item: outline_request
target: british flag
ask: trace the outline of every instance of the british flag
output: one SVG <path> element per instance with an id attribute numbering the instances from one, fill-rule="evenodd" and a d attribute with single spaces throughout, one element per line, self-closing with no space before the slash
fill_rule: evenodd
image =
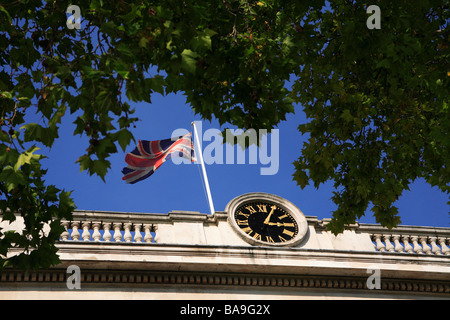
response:
<path id="1" fill-rule="evenodd" d="M 186 134 L 186 135 L 176 138 L 151 141 L 139 140 L 136 148 L 131 152 L 126 155 L 125 160 L 128 165 L 122 169 L 122 173 L 125 175 L 121 178 L 131 185 L 150 176 L 167 160 L 174 156 L 177 156 L 189 159 L 193 162 L 196 161 L 195 156 L 191 133 Z"/>

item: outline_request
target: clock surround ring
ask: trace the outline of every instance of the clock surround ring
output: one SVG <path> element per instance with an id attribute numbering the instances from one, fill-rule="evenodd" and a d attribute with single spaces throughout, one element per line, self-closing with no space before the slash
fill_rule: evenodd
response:
<path id="1" fill-rule="evenodd" d="M 287 247 L 295 246 L 301 243 L 306 237 L 308 230 L 308 224 L 306 218 L 300 209 L 291 202 L 279 196 L 273 194 L 258 192 L 251 193 L 247 193 L 236 197 L 229 202 L 224 210 L 227 212 L 228 220 L 234 231 L 238 234 L 240 238 L 252 245 L 264 246 Z M 235 213 L 237 209 L 241 208 L 246 204 L 256 203 L 258 202 L 262 202 L 275 205 L 283 210 L 288 212 L 295 220 L 298 227 L 298 231 L 292 239 L 282 242 L 269 242 L 256 239 L 245 232 L 243 230 L 238 224 L 235 217 Z"/>

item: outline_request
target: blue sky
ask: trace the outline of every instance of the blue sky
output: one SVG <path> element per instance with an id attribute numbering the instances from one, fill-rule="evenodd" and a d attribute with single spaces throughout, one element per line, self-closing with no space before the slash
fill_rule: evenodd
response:
<path id="1" fill-rule="evenodd" d="M 125 153 L 118 147 L 119 152 L 111 156 L 111 170 L 107 173 L 104 183 L 98 176 L 91 176 L 86 172 L 80 172 L 79 167 L 75 162 L 88 146 L 87 137 L 73 136 L 74 125 L 72 123 L 75 118 L 67 113 L 63 120 L 60 131 L 60 139 L 56 140 L 51 150 L 41 150 L 48 158 L 43 163 L 48 169 L 46 182 L 72 191 L 78 209 L 132 212 L 165 213 L 177 210 L 197 211 L 209 214 L 209 207 L 202 183 L 200 167 L 196 164 L 184 164 L 176 165 L 170 160 L 162 165 L 150 178 L 130 186 L 121 180 L 122 176 L 121 170 L 125 165 Z M 297 126 L 305 120 L 301 107 L 297 106 L 295 115 L 289 115 L 286 121 L 279 124 L 279 172 L 274 175 L 260 175 L 261 164 L 232 164 L 219 164 L 205 165 L 216 211 L 223 211 L 227 203 L 237 196 L 249 192 L 266 192 L 281 196 L 294 203 L 306 215 L 316 216 L 320 219 L 331 217 L 335 206 L 331 200 L 333 188 L 332 181 L 317 189 L 311 186 L 301 190 L 292 179 L 294 168 L 292 163 L 299 157 L 302 144 L 305 139 L 297 130 Z M 174 94 L 166 96 L 155 94 L 152 98 L 152 104 L 144 103 L 135 103 L 136 115 L 141 119 L 131 131 L 136 139 L 155 140 L 170 138 L 175 129 L 183 128 L 192 131 L 191 122 L 200 119 L 185 102 L 184 96 Z M 411 185 L 411 191 L 406 191 L 396 204 L 399 208 L 403 225 L 419 225 L 449 227 L 450 221 L 447 196 L 436 188 L 432 188 L 423 181 L 418 181 Z M 221 129 L 217 120 L 211 123 L 204 121 L 200 135 L 210 128 Z M 375 223 L 370 211 L 359 222 Z M 125 152 L 131 152 L 136 144 L 132 143 Z M 205 147 L 209 142 L 203 142 Z"/>
<path id="2" fill-rule="evenodd" d="M 105 178 L 105 183 L 98 176 L 91 176 L 86 172 L 80 172 L 79 167 L 75 162 L 88 146 L 88 138 L 73 135 L 75 117 L 67 112 L 64 118 L 59 132 L 60 138 L 56 140 L 51 150 L 44 148 L 41 152 L 49 157 L 42 162 L 49 169 L 46 178 L 47 183 L 72 191 L 78 209 L 132 212 L 165 213 L 174 210 L 198 211 L 204 213 L 209 213 L 208 202 L 203 188 L 200 167 L 196 164 L 176 165 L 169 161 L 164 164 L 149 178 L 131 186 L 122 181 L 122 169 L 125 165 L 125 153 L 118 147 L 119 152 L 110 157 L 111 167 Z M 318 189 L 311 186 L 301 190 L 292 179 L 294 169 L 293 162 L 299 157 L 302 145 L 306 138 L 297 131 L 298 125 L 306 120 L 301 107 L 297 106 L 295 115 L 288 115 L 287 120 L 279 124 L 279 172 L 275 175 L 260 175 L 261 164 L 218 164 L 206 165 L 208 177 L 215 208 L 218 211 L 224 210 L 227 203 L 237 196 L 249 192 L 266 192 L 281 196 L 294 203 L 305 215 L 316 216 L 320 219 L 331 217 L 335 206 L 331 200 L 333 183 L 329 182 Z M 184 95 L 174 95 L 162 96 L 155 94 L 152 98 L 152 104 L 144 103 L 134 104 L 136 114 L 141 120 L 132 131 L 136 139 L 155 140 L 170 138 L 175 129 L 183 128 L 192 131 L 191 122 L 200 118 L 194 115 L 190 106 L 186 105 Z M 410 185 L 411 191 L 405 191 L 396 204 L 399 208 L 403 225 L 418 225 L 450 227 L 448 197 L 436 188 L 429 187 L 422 179 Z M 210 128 L 222 129 L 217 121 L 203 123 L 201 134 Z M 360 222 L 375 223 L 373 216 L 369 210 Z M 127 152 L 133 151 L 135 144 L 128 145 Z"/>

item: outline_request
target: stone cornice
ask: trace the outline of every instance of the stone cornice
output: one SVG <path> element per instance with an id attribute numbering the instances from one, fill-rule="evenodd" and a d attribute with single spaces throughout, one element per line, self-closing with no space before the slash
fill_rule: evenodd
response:
<path id="1" fill-rule="evenodd" d="M 237 272 L 242 269 L 251 272 L 273 272 L 281 274 L 313 274 L 351 276 L 364 276 L 368 268 L 375 267 L 381 270 L 384 277 L 392 277 L 410 279 L 445 279 L 450 273 L 450 256 L 414 254 L 406 254 L 391 252 L 332 250 L 296 248 L 284 248 L 233 246 L 195 245 L 146 244 L 130 243 L 103 243 L 81 242 L 77 243 L 61 242 L 58 245 L 61 260 L 65 263 L 72 263 L 88 269 L 108 267 L 118 269 L 145 270 L 153 269 L 220 272 Z"/>
<path id="2" fill-rule="evenodd" d="M 207 290 L 211 292 L 217 291 L 222 292 L 227 289 L 236 290 L 254 289 L 262 293 L 266 292 L 270 293 L 275 290 L 287 292 L 325 292 L 329 294 L 334 292 L 340 296 L 344 296 L 348 293 L 353 293 L 361 297 L 365 295 L 369 297 L 385 296 L 391 294 L 396 297 L 401 296 L 412 298 L 416 296 L 424 296 L 450 298 L 450 281 L 401 279 L 391 278 L 383 278 L 380 284 L 381 289 L 367 289 L 367 277 L 311 275 L 296 275 L 241 273 L 200 272 L 186 271 L 138 270 L 130 271 L 103 269 L 82 269 L 80 281 L 84 290 L 91 290 L 95 288 L 123 288 L 130 290 L 150 288 L 155 289 L 159 287 L 167 289 L 180 290 L 176 288 L 199 290 Z M 66 284 L 68 275 L 65 269 L 55 268 L 33 272 L 26 272 L 15 270 L 8 270 L 0 275 L 0 288 L 4 286 L 45 288 L 53 290 L 67 291 Z M 126 295 L 122 298 L 126 299 Z"/>

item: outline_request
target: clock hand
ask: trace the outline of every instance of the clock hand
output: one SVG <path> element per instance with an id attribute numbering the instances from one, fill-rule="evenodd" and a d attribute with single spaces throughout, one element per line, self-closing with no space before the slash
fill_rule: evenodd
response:
<path id="1" fill-rule="evenodd" d="M 268 222 L 265 224 L 269 225 L 284 226 L 284 223 L 278 222 L 274 223 L 276 222 Z"/>
<path id="2" fill-rule="evenodd" d="M 276 205 L 272 205 L 274 206 L 271 206 L 271 210 L 272 209 L 264 221 L 264 224 L 268 224 L 270 220 L 270 218 L 276 208 L 277 208 Z"/>

